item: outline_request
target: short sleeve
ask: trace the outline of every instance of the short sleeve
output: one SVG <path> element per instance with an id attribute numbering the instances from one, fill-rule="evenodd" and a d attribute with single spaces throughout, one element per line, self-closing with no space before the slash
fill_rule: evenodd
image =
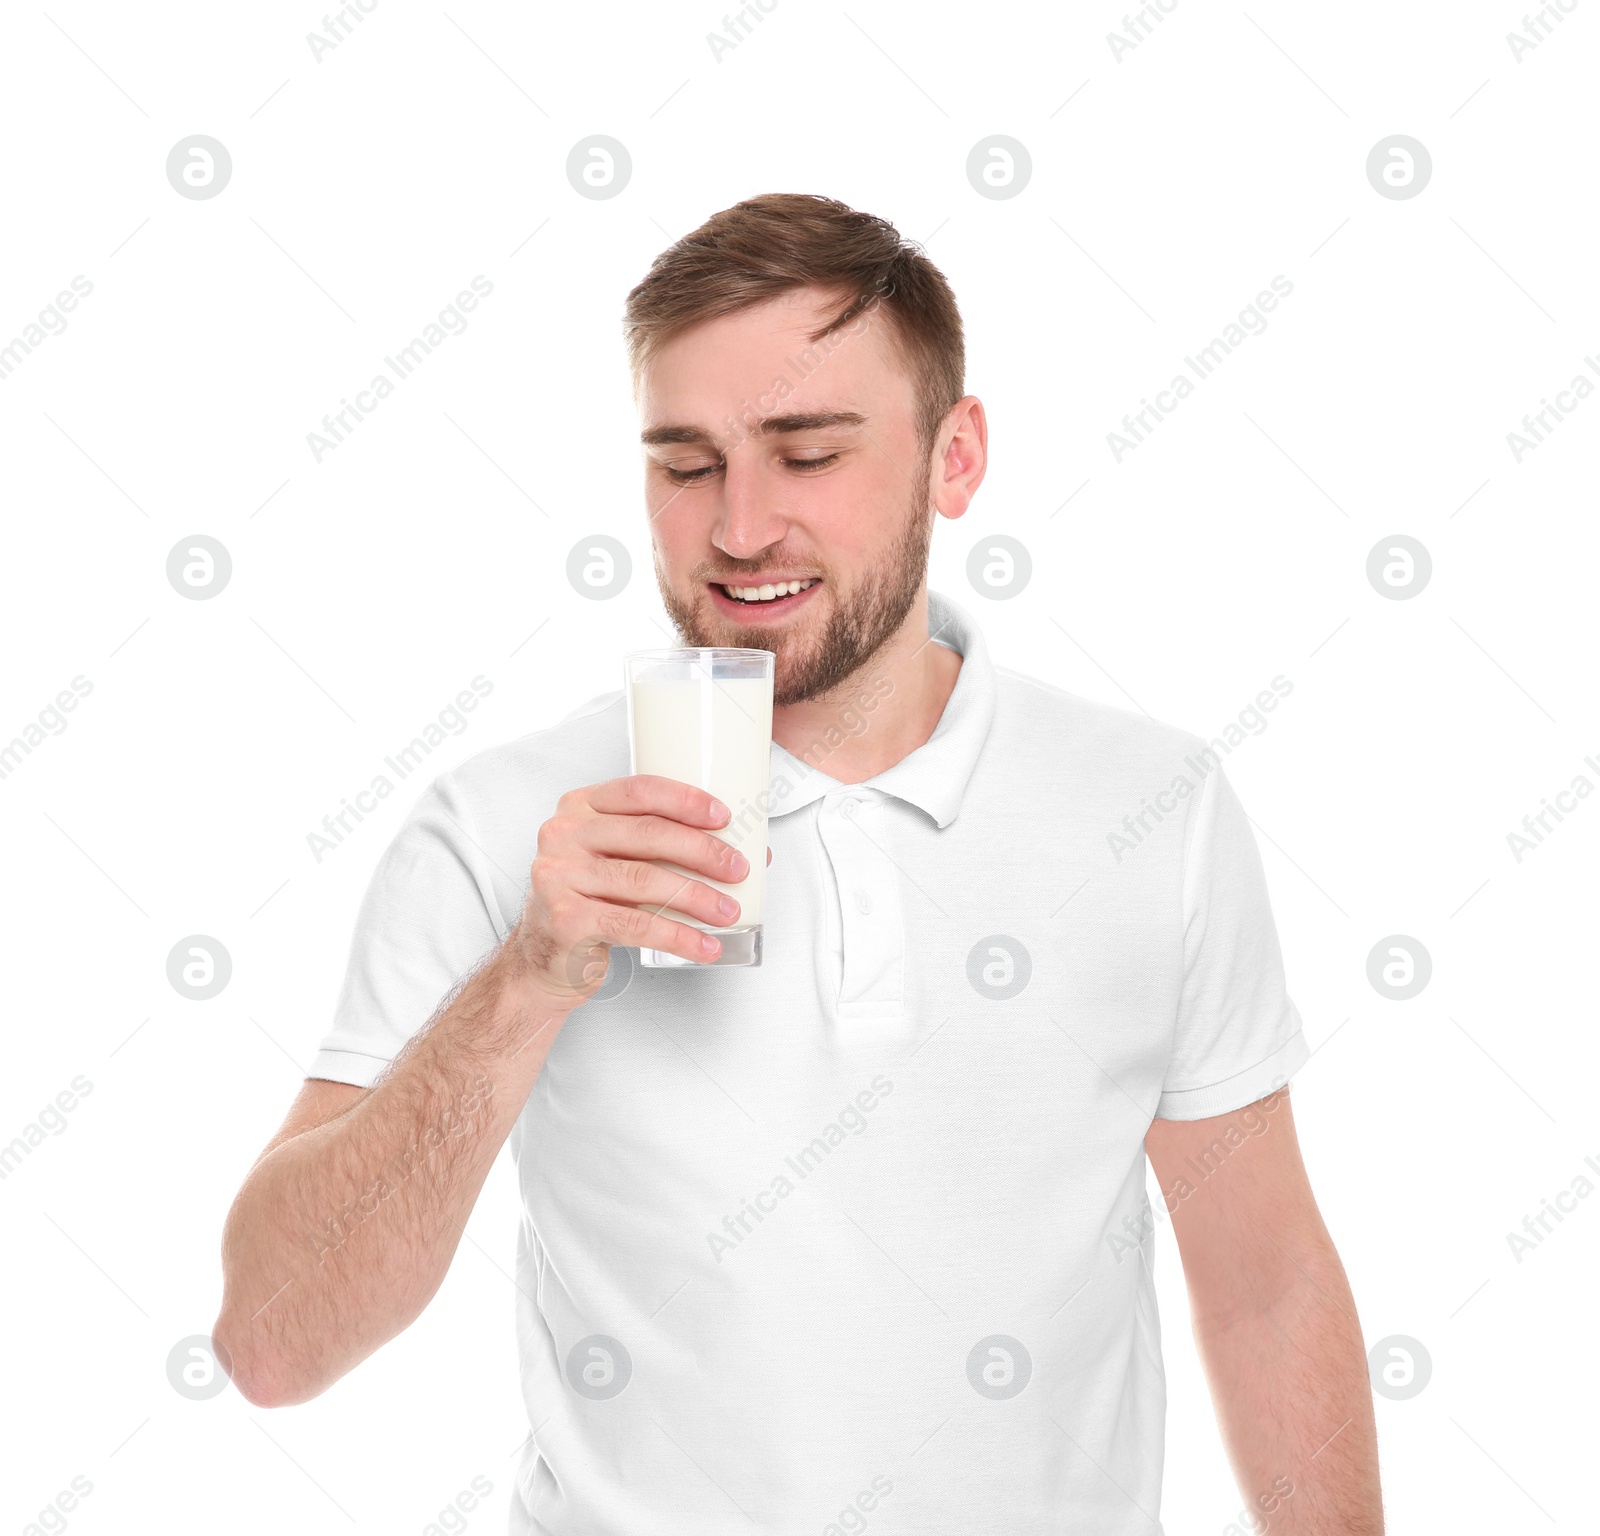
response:
<path id="1" fill-rule="evenodd" d="M 487 862 L 477 843 L 457 791 L 448 775 L 435 779 L 410 812 L 379 861 L 360 906 L 333 1020 L 307 1075 L 369 1087 L 410 1038 L 427 1024 L 450 991 L 502 940 Z"/>
<path id="2" fill-rule="evenodd" d="M 1223 1114 L 1260 1099 L 1285 1083 L 1310 1057 L 1299 1014 L 1287 992 L 1282 956 L 1258 848 L 1242 806 L 1219 764 L 1207 774 L 1191 806 L 1183 866 L 1182 905 L 1184 973 L 1172 1051 L 1155 1114 L 1158 1118 L 1187 1121 Z"/>

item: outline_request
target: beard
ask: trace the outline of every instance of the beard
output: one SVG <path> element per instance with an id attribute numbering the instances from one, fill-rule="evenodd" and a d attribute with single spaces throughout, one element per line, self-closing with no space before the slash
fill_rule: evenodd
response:
<path id="1" fill-rule="evenodd" d="M 655 568 L 662 601 L 684 647 L 732 646 L 775 651 L 774 706 L 784 706 L 828 696 L 855 678 L 900 629 L 923 587 L 933 526 L 929 502 L 931 470 L 924 477 L 922 489 L 905 514 L 898 537 L 879 566 L 846 592 L 826 570 L 820 573 L 833 611 L 820 633 L 775 632 L 726 620 L 715 610 L 702 582 L 696 582 L 694 601 L 684 602 L 672 589 L 656 559 Z M 763 567 L 815 564 L 808 560 L 786 561 L 780 551 L 751 563 L 748 573 L 720 568 L 717 575 L 736 581 L 741 574 L 758 575 Z"/>

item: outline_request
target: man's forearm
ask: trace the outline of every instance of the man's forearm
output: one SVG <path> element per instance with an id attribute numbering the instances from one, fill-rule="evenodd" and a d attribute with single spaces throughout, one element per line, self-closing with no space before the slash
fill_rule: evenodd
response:
<path id="1" fill-rule="evenodd" d="M 416 1036 L 376 1084 L 344 1112 L 273 1147 L 251 1171 L 230 1213 L 223 1237 L 225 1295 L 213 1340 L 241 1391 L 254 1402 L 276 1406 L 312 1398 L 413 1321 L 441 1284 L 477 1195 L 570 1010 L 522 983 L 524 968 L 513 951 L 502 946 L 427 1027 Z"/>
<path id="2" fill-rule="evenodd" d="M 1195 1337 L 1208 1377 L 1223 1437 L 1255 1530 L 1278 1536 L 1381 1536 L 1383 1523 L 1373 1407 L 1361 1332 L 1344 1270 L 1331 1244 L 1318 1243 L 1300 1253 L 1249 1304 L 1218 1317 L 1195 1317 Z"/>

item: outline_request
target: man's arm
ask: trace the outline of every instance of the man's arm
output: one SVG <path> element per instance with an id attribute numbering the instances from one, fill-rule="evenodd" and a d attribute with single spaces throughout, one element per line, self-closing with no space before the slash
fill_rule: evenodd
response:
<path id="1" fill-rule="evenodd" d="M 503 949 L 471 979 L 452 1003 L 371 1089 L 308 1079 L 281 1131 L 252 1168 L 229 1215 L 223 1234 L 224 1300 L 212 1337 L 217 1356 L 242 1395 L 260 1407 L 284 1406 L 313 1398 L 417 1318 L 444 1278 L 478 1194 L 569 1010 L 550 1007 L 518 980 L 514 953 Z"/>
<path id="2" fill-rule="evenodd" d="M 1259 1530 L 1287 1536 L 1380 1536 L 1383 1529 L 1374 1415 L 1363 1339 L 1344 1269 L 1315 1204 L 1298 1147 L 1287 1091 L 1283 1089 L 1231 1114 L 1191 1121 L 1153 1120 L 1145 1144 L 1177 1236 L 1189 1293 L 1193 1329 L 1234 1473 Z"/>
<path id="3" fill-rule="evenodd" d="M 699 928 L 660 915 L 664 906 L 718 926 L 737 915 L 720 909 L 722 892 L 661 866 L 660 859 L 734 883 L 749 871 L 741 854 L 705 829 L 727 825 L 731 814 L 703 790 L 653 775 L 634 775 L 567 793 L 540 829 L 525 908 L 518 926 L 402 1051 L 372 1088 L 308 1081 L 283 1127 L 252 1168 L 227 1218 L 223 1237 L 224 1299 L 211 1339 L 219 1361 L 245 1398 L 261 1407 L 295 1404 L 315 1396 L 416 1319 L 441 1284 L 488 1170 L 522 1108 L 566 1017 L 601 986 L 609 944 L 641 945 L 704 961 L 716 947 Z"/>

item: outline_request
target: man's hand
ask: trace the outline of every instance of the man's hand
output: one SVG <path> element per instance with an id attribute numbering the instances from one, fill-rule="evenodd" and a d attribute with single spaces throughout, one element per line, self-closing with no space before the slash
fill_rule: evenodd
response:
<path id="1" fill-rule="evenodd" d="M 1153 1120 L 1145 1146 L 1172 1220 L 1188 1286 L 1194 1335 L 1207 1373 L 1222 1435 L 1255 1531 L 1288 1536 L 1381 1536 L 1383 1525 L 1373 1408 L 1362 1334 L 1342 1264 L 1317 1209 L 1298 1148 L 1287 1091 L 1282 1089 L 1231 1114 L 1187 1122 Z"/>
<path id="2" fill-rule="evenodd" d="M 704 790 L 664 777 L 639 773 L 570 791 L 558 801 L 555 814 L 540 826 L 530 888 L 521 920 L 507 941 L 524 960 L 530 980 L 556 1000 L 574 1004 L 588 998 L 603 982 L 611 943 L 662 950 L 692 961 L 707 961 L 717 954 L 720 942 L 695 927 L 660 914 L 666 906 L 717 927 L 730 927 L 738 918 L 740 903 L 709 885 L 651 862 L 662 859 L 731 884 L 749 874 L 749 862 L 737 849 L 708 830 L 726 825 L 732 814 Z"/>

